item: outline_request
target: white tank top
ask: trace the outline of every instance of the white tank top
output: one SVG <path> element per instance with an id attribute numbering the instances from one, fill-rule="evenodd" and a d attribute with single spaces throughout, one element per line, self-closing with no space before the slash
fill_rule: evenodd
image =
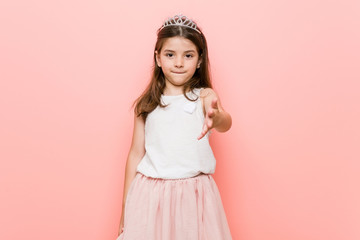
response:
<path id="1" fill-rule="evenodd" d="M 172 96 L 161 95 L 161 101 L 165 104 L 170 104 L 164 108 L 157 106 L 153 111 L 149 113 L 145 122 L 145 148 L 146 152 L 137 167 L 137 171 L 145 175 L 153 178 L 174 179 L 193 177 L 201 173 L 211 174 L 215 172 L 216 161 L 213 152 L 209 143 L 209 136 L 211 130 L 202 138 L 198 141 L 197 137 L 201 134 L 204 121 L 204 116 L 200 94 L 201 88 L 195 88 L 193 93 L 188 91 L 187 96 L 191 99 L 199 98 L 194 102 L 187 100 L 183 94 Z"/>

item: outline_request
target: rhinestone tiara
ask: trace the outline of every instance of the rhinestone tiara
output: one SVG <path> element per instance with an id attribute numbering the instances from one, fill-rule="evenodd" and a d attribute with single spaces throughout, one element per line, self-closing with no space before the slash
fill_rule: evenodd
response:
<path id="1" fill-rule="evenodd" d="M 169 18 L 164 22 L 163 26 L 159 29 L 159 31 L 163 29 L 164 27 L 171 26 L 182 26 L 190 28 L 196 31 L 201 34 L 201 32 L 197 29 L 197 25 L 190 19 L 180 13 L 180 14 L 173 16 L 175 17 Z"/>

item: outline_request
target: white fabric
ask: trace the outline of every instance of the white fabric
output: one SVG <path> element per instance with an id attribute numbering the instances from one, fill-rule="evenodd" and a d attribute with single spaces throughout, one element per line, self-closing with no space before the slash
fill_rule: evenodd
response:
<path id="1" fill-rule="evenodd" d="M 160 100 L 164 103 L 169 105 L 164 108 L 156 107 L 152 112 L 148 114 L 145 124 L 145 145 L 146 153 L 137 166 L 137 171 L 142 173 L 147 176 L 155 178 L 174 179 L 193 177 L 201 173 L 211 174 L 215 172 L 216 162 L 213 152 L 209 143 L 209 135 L 211 131 L 199 140 L 197 138 L 200 134 L 202 130 L 204 121 L 204 116 L 201 99 L 199 98 L 201 88 L 194 88 L 194 94 L 191 92 L 186 93 L 190 99 L 198 99 L 194 102 L 187 100 L 183 94 L 174 96 L 168 96 L 162 95 Z"/>

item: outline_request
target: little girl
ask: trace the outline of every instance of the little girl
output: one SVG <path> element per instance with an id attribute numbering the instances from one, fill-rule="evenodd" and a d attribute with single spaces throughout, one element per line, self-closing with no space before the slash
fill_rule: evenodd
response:
<path id="1" fill-rule="evenodd" d="M 209 143 L 209 135 L 213 127 L 219 132 L 228 131 L 231 126 L 231 117 L 222 107 L 218 96 L 212 88 L 209 72 L 209 63 L 207 45 L 205 37 L 195 22 L 180 14 L 167 20 L 158 31 L 154 54 L 154 67 L 151 82 L 139 98 L 135 100 L 133 138 L 126 165 L 123 201 L 118 240 L 231 240 L 232 238 L 218 188 L 211 174 L 215 172 L 216 161 Z"/>

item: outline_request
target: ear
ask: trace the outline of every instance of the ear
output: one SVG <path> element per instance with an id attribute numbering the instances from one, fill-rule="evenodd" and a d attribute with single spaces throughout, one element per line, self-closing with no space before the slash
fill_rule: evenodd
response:
<path id="1" fill-rule="evenodd" d="M 158 67 L 161 67 L 159 56 L 159 54 L 157 50 L 155 50 L 156 60 L 156 64 L 157 62 Z"/>
<path id="2" fill-rule="evenodd" d="M 200 55 L 197 66 L 197 68 L 200 68 L 200 66 L 202 62 L 202 55 Z"/>

